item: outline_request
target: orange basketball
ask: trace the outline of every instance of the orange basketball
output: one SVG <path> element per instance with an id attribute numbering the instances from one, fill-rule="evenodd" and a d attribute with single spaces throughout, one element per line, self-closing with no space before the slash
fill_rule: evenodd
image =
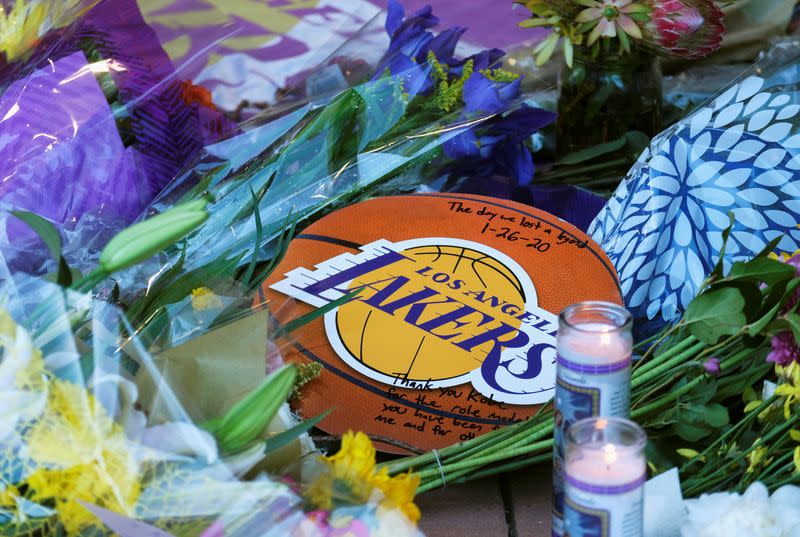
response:
<path id="1" fill-rule="evenodd" d="M 297 363 L 317 362 L 325 366 L 322 375 L 305 386 L 296 408 L 304 418 L 334 409 L 319 427 L 334 435 L 353 429 L 388 440 L 380 446 L 389 452 L 403 452 L 402 444 L 428 450 L 463 441 L 532 416 L 538 406 L 552 398 L 555 381 L 555 340 L 558 313 L 569 304 L 593 299 L 622 303 L 616 274 L 602 250 L 579 229 L 547 213 L 518 203 L 473 195 L 428 194 L 374 199 L 352 205 L 320 219 L 293 240 L 283 261 L 264 284 L 257 305 L 266 303 L 282 323 L 327 306 L 328 313 L 297 331 L 284 350 L 284 359 Z"/>

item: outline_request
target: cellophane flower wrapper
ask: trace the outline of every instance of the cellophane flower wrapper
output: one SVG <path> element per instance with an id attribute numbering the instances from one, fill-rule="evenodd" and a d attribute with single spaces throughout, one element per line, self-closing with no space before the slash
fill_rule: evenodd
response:
<path id="1" fill-rule="evenodd" d="M 86 295 L 70 292 L 37 278 L 22 276 L 4 282 L 0 324 L 1 353 L 0 358 L 0 454 L 0 533 L 6 535 L 112 535 L 89 509 L 101 508 L 179 535 L 197 535 L 220 518 L 247 520 L 256 512 L 267 513 L 277 522 L 291 516 L 299 509 L 300 499 L 286 484 L 264 476 L 251 482 L 241 482 L 229 460 L 222 458 L 212 435 L 192 423 L 181 404 L 161 378 L 145 348 L 129 336 L 131 330 L 120 310 Z M 132 375 L 149 375 L 160 390 L 147 398 L 141 397 Z M 148 410 L 158 407 L 157 417 Z"/>
<path id="2" fill-rule="evenodd" d="M 511 170 L 519 159 L 530 177 L 534 174 L 531 157 L 524 145 L 530 130 L 551 122 L 553 114 L 528 106 L 517 81 L 491 82 L 483 73 L 497 62 L 498 50 L 474 56 L 473 88 L 463 86 L 474 102 L 489 98 L 491 110 L 473 109 L 455 98 L 446 111 L 434 107 L 433 66 L 429 62 L 415 63 L 405 57 L 403 47 L 396 46 L 383 53 L 370 79 L 343 90 L 274 107 L 239 126 L 236 134 L 204 148 L 200 156 L 157 196 L 140 218 L 149 218 L 181 203 L 210 195 L 209 218 L 181 242 L 126 272 L 115 275 L 109 287 L 117 283 L 129 317 L 143 339 L 165 349 L 207 331 L 211 327 L 249 315 L 258 290 L 294 231 L 338 207 L 377 195 L 413 192 L 426 184 L 436 183 L 437 188 L 449 177 L 461 177 L 488 166 Z M 386 24 L 398 33 L 416 23 L 416 36 L 450 55 L 463 30 L 453 28 L 435 37 L 422 33 L 438 20 L 424 9 L 405 22 L 396 10 Z M 84 273 L 93 267 L 104 242 L 91 229 L 71 235 L 63 250 L 70 264 Z M 196 322 L 197 308 L 190 295 L 202 287 L 224 302 L 217 308 L 203 308 L 204 322 Z M 512 150 L 490 163 L 484 156 L 495 147 Z M 465 60 L 453 65 L 464 70 Z"/>
<path id="3" fill-rule="evenodd" d="M 800 95 L 796 84 L 800 71 L 800 43 L 788 39 L 775 44 L 758 62 L 695 111 L 655 137 L 590 227 L 590 235 L 604 248 L 618 272 L 625 302 L 634 315 L 640 334 L 646 335 L 679 318 L 721 256 L 726 272 L 735 261 L 749 259 L 779 237 L 778 250 L 793 253 L 800 245 L 800 115 Z M 730 225 L 729 212 L 736 218 L 724 252 L 722 232 Z"/>
<path id="4" fill-rule="evenodd" d="M 193 86 L 191 80 L 218 50 L 220 42 L 238 31 L 224 14 L 211 8 L 206 10 L 207 26 L 200 36 L 202 51 L 174 62 L 168 51 L 173 47 L 142 14 L 152 12 L 155 0 L 22 0 L 3 3 L 3 35 L 0 39 L 0 159 L 4 164 L 4 179 L 0 188 L 0 247 L 9 266 L 40 273 L 45 257 L 32 255 L 35 239 L 31 231 L 9 212 L 15 210 L 32 211 L 54 223 L 66 234 L 82 223 L 118 230 L 134 220 L 154 197 L 204 146 L 236 128 L 214 106 L 204 89 Z"/>
<path id="5" fill-rule="evenodd" d="M 295 224 L 301 229 L 304 223 L 352 202 L 383 194 L 411 193 L 421 185 L 441 179 L 449 174 L 454 164 L 445 153 L 444 144 L 495 116 L 480 116 L 465 120 L 456 112 L 446 119 L 413 129 L 401 138 L 385 137 L 404 117 L 406 104 L 392 83 L 369 83 L 347 90 L 331 101 L 309 103 L 262 125 L 256 121 L 246 126 L 243 134 L 206 148 L 199 163 L 183 174 L 157 198 L 146 214 L 158 214 L 182 200 L 193 199 L 207 189 L 216 199 L 208 207 L 210 218 L 181 244 L 121 275 L 117 280 L 124 291 L 142 287 L 135 282 L 155 281 L 167 272 L 177 281 L 188 275 L 195 283 L 188 286 L 205 286 L 219 294 L 235 298 L 253 297 L 256 289 L 239 285 L 229 286 L 232 274 L 255 258 L 261 263 L 268 262 L 281 253 L 276 243 Z M 182 324 L 180 310 L 190 312 L 190 299 L 182 298 L 182 306 L 158 303 L 177 313 L 164 323 L 163 341 L 179 341 L 189 337 Z M 332 112 L 352 125 L 359 125 L 352 141 L 343 141 L 335 130 L 325 128 Z M 153 308 L 145 308 L 141 320 L 151 318 Z M 508 111 L 519 109 L 524 103 L 515 103 Z M 199 325 L 189 324 L 189 330 L 197 330 Z"/>

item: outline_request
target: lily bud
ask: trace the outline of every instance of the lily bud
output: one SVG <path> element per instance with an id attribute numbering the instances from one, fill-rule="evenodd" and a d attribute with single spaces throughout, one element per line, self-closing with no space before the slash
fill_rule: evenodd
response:
<path id="1" fill-rule="evenodd" d="M 177 206 L 153 217 L 136 224 L 122 231 L 112 238 L 103 250 L 99 261 L 100 269 L 108 275 L 136 264 L 154 255 L 177 241 L 195 229 L 209 217 L 206 207 L 210 201 L 204 198 Z"/>
<path id="2" fill-rule="evenodd" d="M 244 450 L 259 438 L 274 418 L 280 408 L 286 401 L 294 387 L 297 375 L 297 371 L 294 366 L 288 365 L 283 367 L 268 377 L 260 386 L 231 408 L 224 417 L 207 423 L 203 427 L 215 436 L 222 451 L 226 453 L 236 453 Z"/>

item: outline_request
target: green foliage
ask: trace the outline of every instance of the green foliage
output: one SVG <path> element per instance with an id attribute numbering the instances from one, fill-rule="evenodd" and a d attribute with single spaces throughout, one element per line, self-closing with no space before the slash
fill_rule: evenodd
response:
<path id="1" fill-rule="evenodd" d="M 431 73 L 435 89 L 431 105 L 445 112 L 449 112 L 458 106 L 463 105 L 463 89 L 466 82 L 473 73 L 474 65 L 474 60 L 467 61 L 463 67 L 462 75 L 458 78 L 454 80 L 450 80 L 450 74 L 448 66 L 443 64 L 438 61 L 432 50 L 428 55 L 427 60 L 432 69 Z"/>
<path id="2" fill-rule="evenodd" d="M 62 286 L 67 287 L 72 284 L 73 278 L 76 274 L 69 266 L 62 254 L 62 242 L 61 237 L 58 231 L 52 223 L 40 216 L 32 212 L 26 211 L 11 211 L 11 214 L 21 220 L 31 228 L 40 238 L 44 243 L 57 263 L 58 267 L 55 277 L 55 282 Z"/>
<path id="3" fill-rule="evenodd" d="M 730 420 L 727 408 L 718 403 L 704 405 L 692 404 L 681 406 L 676 414 L 675 421 L 673 429 L 679 437 L 690 442 L 695 442 L 713 434 L 729 424 Z"/>
<path id="4" fill-rule="evenodd" d="M 683 320 L 689 327 L 692 334 L 700 340 L 710 344 L 716 343 L 724 335 L 732 335 L 738 333 L 746 323 L 747 318 L 744 312 L 745 300 L 740 291 L 734 288 L 726 287 L 698 296 L 687 308 Z"/>
<path id="5" fill-rule="evenodd" d="M 276 415 L 281 406 L 285 404 L 295 384 L 297 372 L 293 366 L 285 366 L 280 369 L 265 379 L 263 383 L 235 405 L 221 418 L 203 424 L 204 428 L 214 435 L 223 453 L 232 454 L 241 453 L 256 442 Z"/>

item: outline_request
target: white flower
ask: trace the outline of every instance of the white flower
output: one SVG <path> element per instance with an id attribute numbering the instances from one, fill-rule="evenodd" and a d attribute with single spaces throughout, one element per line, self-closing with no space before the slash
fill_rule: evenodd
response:
<path id="1" fill-rule="evenodd" d="M 421 537 L 422 534 L 414 523 L 412 523 L 406 515 L 400 509 L 379 509 L 377 514 L 378 526 L 371 534 L 374 537 Z"/>
<path id="2" fill-rule="evenodd" d="M 19 390 L 17 384 L 17 379 L 30 365 L 34 355 L 33 341 L 27 331 L 17 325 L 6 311 L 0 309 L 0 443 L 12 444 L 15 431 L 20 420 L 25 421 L 34 419 L 43 411 L 47 395 L 45 391 Z"/>
<path id="3" fill-rule="evenodd" d="M 706 494 L 697 499 L 685 501 L 688 515 L 681 529 L 681 537 L 800 537 L 800 489 L 796 487 L 786 487 L 778 490 L 771 499 L 767 489 L 762 483 L 753 483 L 742 496 L 735 493 L 722 493 Z"/>

